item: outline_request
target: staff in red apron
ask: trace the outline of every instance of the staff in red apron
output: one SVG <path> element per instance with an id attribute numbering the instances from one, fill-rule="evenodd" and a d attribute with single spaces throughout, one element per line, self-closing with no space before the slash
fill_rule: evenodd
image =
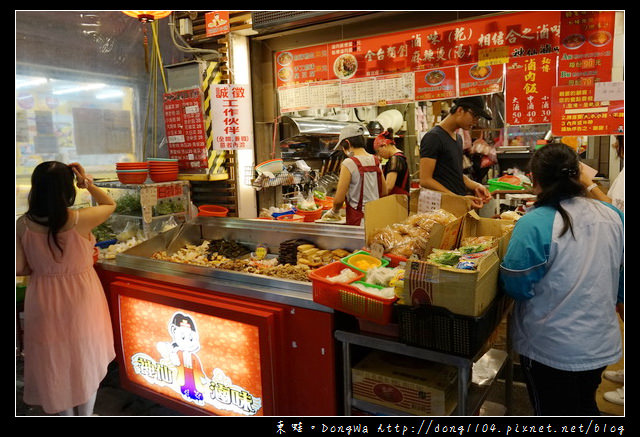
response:
<path id="1" fill-rule="evenodd" d="M 336 148 L 341 148 L 347 157 L 343 161 L 340 168 L 340 173 L 333 204 L 333 208 L 325 213 L 325 218 L 337 218 L 342 205 L 346 203 L 346 224 L 359 226 L 363 223 L 364 213 L 364 206 L 368 201 L 375 200 L 387 194 L 379 159 L 366 151 L 365 129 L 362 125 L 354 124 L 343 128 L 340 134 Z"/>
<path id="2" fill-rule="evenodd" d="M 409 195 L 410 189 L 410 185 L 408 165 L 406 157 L 402 151 L 396 147 L 395 141 L 393 139 L 393 130 L 390 128 L 377 136 L 373 144 L 373 148 L 378 157 L 388 160 L 383 169 L 386 187 L 389 194 L 400 194 Z"/>

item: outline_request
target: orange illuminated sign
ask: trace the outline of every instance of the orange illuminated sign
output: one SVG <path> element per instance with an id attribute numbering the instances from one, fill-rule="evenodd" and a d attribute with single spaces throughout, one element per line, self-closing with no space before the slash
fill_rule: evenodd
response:
<path id="1" fill-rule="evenodd" d="M 263 415 L 262 401 L 263 397 L 261 358 L 260 330 L 258 326 L 190 310 L 180 309 L 173 306 L 125 295 L 119 295 L 119 311 L 121 344 L 127 379 L 157 393 L 218 415 Z"/>

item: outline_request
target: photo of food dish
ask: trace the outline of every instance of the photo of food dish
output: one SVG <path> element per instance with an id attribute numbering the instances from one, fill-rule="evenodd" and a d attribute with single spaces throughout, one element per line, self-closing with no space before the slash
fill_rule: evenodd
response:
<path id="1" fill-rule="evenodd" d="M 476 80 L 481 80 L 485 79 L 490 75 L 492 70 L 490 66 L 480 66 L 477 64 L 472 67 L 469 71 L 470 76 Z"/>
<path id="2" fill-rule="evenodd" d="M 293 70 L 289 67 L 284 67 L 278 70 L 278 78 L 283 81 L 290 81 L 293 76 Z"/>
<path id="3" fill-rule="evenodd" d="M 595 32 L 594 32 L 589 35 L 588 40 L 590 44 L 596 47 L 601 47 L 607 44 L 611 39 L 611 35 L 608 31 L 600 30 Z"/>
<path id="4" fill-rule="evenodd" d="M 435 86 L 441 84 L 444 80 L 446 76 L 444 72 L 440 70 L 435 70 L 430 72 L 425 75 L 425 81 L 428 85 L 433 86 Z"/>
<path id="5" fill-rule="evenodd" d="M 585 39 L 584 35 L 580 34 L 572 34 L 565 37 L 562 41 L 562 45 L 567 48 L 572 50 L 580 47 L 584 44 L 585 40 Z"/>
<path id="6" fill-rule="evenodd" d="M 357 66 L 358 66 L 356 58 L 351 54 L 341 54 L 334 62 L 333 70 L 337 78 L 342 79 L 348 79 L 354 76 L 357 70 Z"/>
<path id="7" fill-rule="evenodd" d="M 289 52 L 283 52 L 278 55 L 277 59 L 277 63 L 281 66 L 287 66 L 292 63 L 293 58 L 292 54 Z"/>

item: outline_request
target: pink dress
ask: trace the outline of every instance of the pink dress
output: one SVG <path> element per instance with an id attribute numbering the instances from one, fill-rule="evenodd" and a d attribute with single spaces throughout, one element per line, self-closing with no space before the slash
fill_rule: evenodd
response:
<path id="1" fill-rule="evenodd" d="M 46 414 L 56 413 L 84 403 L 96 392 L 107 371 L 107 366 L 115 357 L 112 326 L 107 301 L 100 281 L 93 267 L 93 249 L 95 242 L 93 235 L 88 239 L 80 235 L 74 227 L 58 234 L 58 239 L 64 251 L 63 257 L 52 241 L 55 261 L 47 240 L 47 234 L 29 229 L 30 221 L 24 218 L 27 225 L 21 240 L 27 261 L 32 271 L 25 297 L 24 332 L 24 403 L 32 405 L 41 405 Z"/>

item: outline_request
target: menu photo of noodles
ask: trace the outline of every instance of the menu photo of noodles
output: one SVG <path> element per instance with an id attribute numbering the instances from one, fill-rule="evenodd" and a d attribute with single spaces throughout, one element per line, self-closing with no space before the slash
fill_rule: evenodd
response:
<path id="1" fill-rule="evenodd" d="M 336 58 L 334 62 L 333 69 L 335 76 L 339 79 L 348 79 L 353 77 L 357 73 L 358 63 L 356 58 L 353 54 L 345 53 L 347 54 L 342 54 Z"/>

